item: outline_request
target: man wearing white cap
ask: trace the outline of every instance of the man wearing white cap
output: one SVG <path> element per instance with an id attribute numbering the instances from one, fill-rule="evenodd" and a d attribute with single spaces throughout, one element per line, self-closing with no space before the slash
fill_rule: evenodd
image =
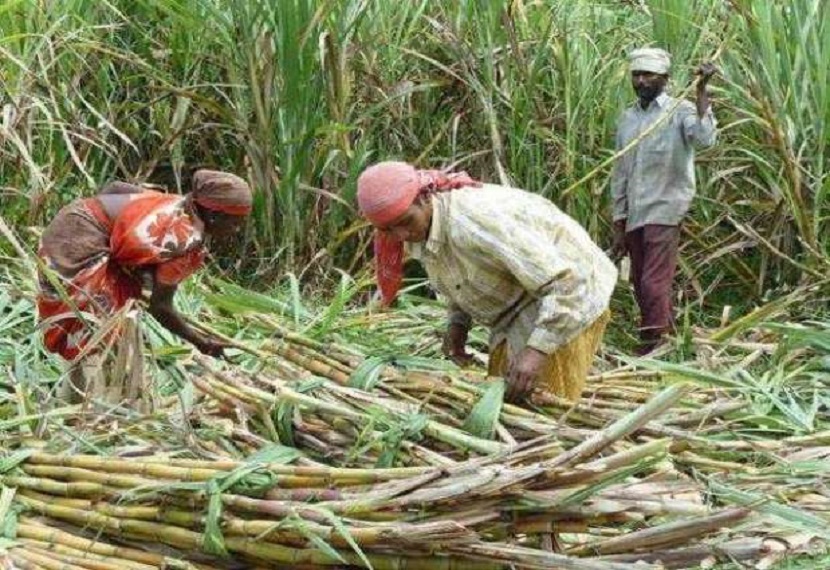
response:
<path id="1" fill-rule="evenodd" d="M 640 336 L 642 343 L 638 353 L 645 354 L 653 350 L 673 327 L 672 284 L 676 267 L 680 232 L 679 227 L 695 193 L 694 148 L 709 146 L 715 142 L 716 124 L 710 105 L 706 85 L 717 69 L 711 64 L 705 63 L 699 67 L 696 104 L 671 98 L 666 92 L 671 62 L 668 52 L 655 48 L 635 49 L 630 55 L 631 83 L 640 101 L 624 111 L 619 121 L 616 137 L 617 151 L 637 141 L 616 163 L 611 182 L 614 228 L 614 254 L 618 257 L 630 255 L 632 278 L 636 299 L 641 311 Z"/>

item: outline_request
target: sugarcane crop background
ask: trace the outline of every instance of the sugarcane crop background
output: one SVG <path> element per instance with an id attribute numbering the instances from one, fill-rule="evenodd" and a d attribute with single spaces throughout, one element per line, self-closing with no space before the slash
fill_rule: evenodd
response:
<path id="1" fill-rule="evenodd" d="M 28 569 L 201 568 L 555 568 L 607 570 L 645 568 L 825 568 L 830 526 L 830 285 L 830 135 L 830 11 L 825 0 L 794 0 L 788 3 L 708 0 L 492 2 L 322 0 L 50 2 L 19 0 L 0 5 L 0 460 L 0 567 Z M 675 289 L 676 334 L 650 358 L 634 358 L 636 307 L 629 283 L 617 283 L 603 346 L 577 405 L 554 397 L 526 408 L 504 402 L 504 381 L 485 375 L 487 332 L 474 327 L 469 338 L 476 365 L 463 371 L 441 356 L 444 305 L 431 297 L 417 268 L 408 266 L 401 294 L 393 310 L 373 304 L 372 229 L 356 215 L 357 176 L 373 162 L 395 158 L 426 168 L 464 170 L 479 179 L 540 193 L 581 224 L 604 248 L 611 245 L 610 191 L 616 118 L 633 101 L 625 55 L 644 44 L 667 49 L 676 63 L 668 89 L 682 99 L 694 90 L 694 64 L 711 60 L 720 71 L 708 86 L 718 120 L 718 144 L 696 154 L 697 195 L 684 222 Z M 242 234 L 211 246 L 207 269 L 181 286 L 175 304 L 193 328 L 228 345 L 225 361 L 200 354 L 154 320 L 138 298 L 96 324 L 93 342 L 107 358 L 107 375 L 123 379 L 127 401 L 71 404 L 54 397 L 66 366 L 44 349 L 36 308 L 39 235 L 61 207 L 117 179 L 186 193 L 200 167 L 236 173 L 253 189 L 252 213 Z"/>

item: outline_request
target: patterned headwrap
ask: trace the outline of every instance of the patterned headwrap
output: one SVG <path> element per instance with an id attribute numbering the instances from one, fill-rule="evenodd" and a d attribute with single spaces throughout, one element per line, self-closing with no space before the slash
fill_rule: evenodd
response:
<path id="1" fill-rule="evenodd" d="M 193 179 L 193 200 L 204 208 L 227 214 L 238 216 L 246 216 L 252 211 L 252 194 L 248 185 L 242 178 L 230 173 L 203 169 L 195 172 Z"/>
<path id="2" fill-rule="evenodd" d="M 401 217 L 414 202 L 419 195 L 448 191 L 464 187 L 480 187 L 480 183 L 470 177 L 466 172 L 450 173 L 434 170 L 418 170 L 408 163 L 390 161 L 376 164 L 366 169 L 360 176 L 357 183 L 357 196 L 360 213 L 376 227 L 384 227 Z M 374 253 L 376 261 L 376 277 L 384 304 L 388 305 L 393 302 L 402 284 L 403 268 L 404 244 L 390 233 L 376 230 L 374 242 Z"/>

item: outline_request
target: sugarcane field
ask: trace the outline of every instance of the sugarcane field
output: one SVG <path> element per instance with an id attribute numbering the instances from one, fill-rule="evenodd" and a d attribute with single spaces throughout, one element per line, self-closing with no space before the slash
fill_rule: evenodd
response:
<path id="1" fill-rule="evenodd" d="M 233 0 L 4 0 L 0 13 L 0 570 L 535 570 L 830 570 L 830 21 L 829 0 L 508 0 Z"/>

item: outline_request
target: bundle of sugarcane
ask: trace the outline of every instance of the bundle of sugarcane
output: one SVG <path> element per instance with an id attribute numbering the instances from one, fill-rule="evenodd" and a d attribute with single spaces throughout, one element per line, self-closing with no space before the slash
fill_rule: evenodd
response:
<path id="1" fill-rule="evenodd" d="M 267 337 L 255 349 L 226 337 L 226 341 L 261 358 L 257 369 L 269 368 L 287 380 L 310 375 L 327 378 L 339 384 L 378 392 L 399 400 L 423 404 L 426 399 L 432 413 L 436 412 L 463 420 L 468 414 L 471 402 L 479 399 L 487 379 L 483 372 L 460 370 L 448 363 L 441 367 L 438 361 L 393 355 L 373 356 L 372 348 L 357 341 L 348 345 L 314 339 L 290 329 L 276 316 L 265 313 L 250 313 L 234 318 L 242 319 L 248 332 L 257 331 Z M 553 429 L 556 424 L 549 416 L 568 411 L 575 420 L 588 411 L 585 423 L 591 427 L 601 426 L 618 416 L 620 411 L 629 411 L 646 400 L 665 384 L 670 372 L 652 371 L 629 367 L 591 376 L 583 392 L 583 407 L 574 410 L 571 403 L 538 393 L 533 402 L 555 413 L 532 415 L 535 428 L 528 429 L 531 438 L 534 431 Z M 733 399 L 723 401 L 724 389 L 707 389 L 688 394 L 678 405 L 679 412 L 675 417 L 667 418 L 667 424 L 679 427 L 694 427 L 696 432 L 706 429 L 706 424 L 716 422 L 743 406 L 742 402 Z M 391 319 L 400 327 L 407 320 L 400 315 L 378 314 L 362 317 L 360 323 L 366 325 Z M 503 411 L 510 415 L 526 416 L 522 408 L 505 406 Z M 222 335 L 194 321 L 196 326 L 218 336 Z M 422 369 L 423 366 L 443 368 L 438 370 Z M 446 395 L 450 401 L 441 400 Z"/>
<path id="2" fill-rule="evenodd" d="M 217 567 L 202 563 L 190 563 L 180 558 L 170 557 L 143 549 L 129 547 L 113 544 L 94 535 L 90 536 L 78 529 L 73 532 L 50 525 L 42 518 L 23 517 L 16 523 L 16 538 L 7 542 L 5 557 L 0 557 L 0 568 L 7 570 L 150 570 L 158 569 L 179 570 L 218 570 Z"/>
<path id="3" fill-rule="evenodd" d="M 383 358 L 361 359 L 352 348 L 323 344 L 282 329 L 278 323 L 271 324 L 281 339 L 264 343 L 257 352 L 261 358 L 252 374 L 235 367 L 221 370 L 207 358 L 195 357 L 204 373 L 193 377 L 194 385 L 221 404 L 221 408 L 260 436 L 313 451 L 320 460 L 339 465 L 388 466 L 400 460 L 408 464 L 450 464 L 471 454 L 490 454 L 543 435 L 556 434 L 561 440 L 581 441 L 586 435 L 585 428 L 597 429 L 635 409 L 660 387 L 661 377 L 646 373 L 609 376 L 590 383 L 582 403 L 576 404 L 550 397 L 541 401 L 549 410 L 543 414 L 503 402 L 504 383 L 499 379 L 487 379 L 481 374 L 471 373 L 399 369 Z M 733 401 L 724 403 L 705 390 L 685 395 L 671 418 L 642 427 L 643 436 L 670 437 L 694 443 L 702 441 L 701 424 L 714 422 L 742 405 Z M 646 386 L 632 386 L 618 383 L 624 378 L 631 382 L 651 382 Z M 686 429 L 697 422 L 694 432 Z M 567 416 L 567 424 L 556 419 Z"/>
<path id="4" fill-rule="evenodd" d="M 197 387 L 217 400 L 237 419 L 241 415 L 259 425 L 254 431 L 264 437 L 316 450 L 318 456 L 339 465 L 346 461 L 390 465 L 394 454 L 384 453 L 384 449 L 406 447 L 406 462 L 418 464 L 448 464 L 471 453 L 488 454 L 546 434 L 555 433 L 565 440 L 581 440 L 586 434 L 572 425 L 565 426 L 555 418 L 562 413 L 542 414 L 503 402 L 504 385 L 501 379 L 487 379 L 482 373 L 459 371 L 450 365 L 444 370 L 417 369 L 429 363 L 417 359 L 396 357 L 366 357 L 359 346 L 324 343 L 286 329 L 275 317 L 257 313 L 247 318 L 275 338 L 261 343 L 257 349 L 225 339 L 258 357 L 254 373 L 244 373 L 240 368 L 219 370 L 205 358 L 195 358 L 206 372 L 193 380 Z M 635 399 L 611 405 L 609 413 L 593 405 L 587 426 L 595 429 L 631 410 L 648 395 L 641 389 Z M 700 412 L 696 401 L 683 402 L 689 413 Z M 365 448 L 358 454 L 343 453 L 346 448 L 360 447 L 365 441 Z"/>
<path id="5" fill-rule="evenodd" d="M 360 565 L 376 568 L 417 568 L 439 563 L 448 568 L 489 568 L 509 564 L 527 568 L 553 567 L 595 569 L 632 568 L 631 563 L 582 558 L 549 552 L 551 532 L 568 532 L 572 542 L 559 546 L 583 558 L 595 553 L 628 553 L 659 544 L 666 547 L 682 545 L 743 519 L 749 511 L 736 508 L 712 514 L 697 500 L 667 498 L 682 491 L 697 496 L 696 486 L 683 478 L 668 479 L 662 462 L 668 441 L 650 442 L 600 457 L 611 445 L 656 418 L 683 395 L 683 388 L 671 387 L 637 410 L 564 452 L 555 435 L 518 445 L 511 449 L 449 465 L 380 469 L 355 469 L 281 464 L 265 461 L 243 463 L 160 458 L 131 459 L 39 453 L 22 453 L 0 480 L 5 487 L 17 490 L 15 500 L 26 512 L 116 538 L 140 542 L 157 541 L 183 552 L 196 549 L 216 556 L 228 553 L 256 562 L 289 564 Z M 636 536 L 625 542 L 626 524 L 649 526 L 650 538 L 647 542 Z M 677 524 L 677 517 L 690 519 Z"/>
<path id="6" fill-rule="evenodd" d="M 632 435 L 636 441 L 662 443 L 671 442 L 668 446 L 673 464 L 705 474 L 712 473 L 728 476 L 721 481 L 734 481 L 739 486 L 751 485 L 757 490 L 766 489 L 789 501 L 802 503 L 801 498 L 807 497 L 804 507 L 807 511 L 823 509 L 827 502 L 813 493 L 817 477 L 822 478 L 820 464 L 811 463 L 828 456 L 828 433 L 818 433 L 807 436 L 792 436 L 778 440 L 770 439 L 740 440 L 712 438 L 713 428 L 721 419 L 721 411 L 736 409 L 735 403 L 723 403 L 705 390 L 699 390 L 693 395 L 687 394 L 674 405 L 672 412 L 641 425 Z M 590 425 L 617 420 L 639 409 L 646 401 L 642 400 L 634 405 L 616 408 L 612 413 L 595 413 L 595 399 L 587 397 L 584 402 L 570 408 L 548 432 L 559 444 L 550 443 L 546 453 L 554 454 L 591 435 L 591 430 L 571 428 L 564 422 Z M 358 455 L 353 450 L 354 442 L 341 435 L 343 423 L 327 425 L 322 431 L 312 420 L 307 423 L 296 414 L 294 427 L 294 440 L 306 441 L 303 431 L 309 424 L 315 431 L 310 449 L 326 452 L 321 459 L 340 461 L 346 456 L 357 462 Z M 423 442 L 402 441 L 401 446 L 412 451 L 411 455 L 428 459 L 436 457 L 439 465 L 452 465 L 446 450 L 437 456 L 422 447 Z M 336 401 L 338 405 L 347 406 L 356 402 L 371 401 L 378 404 L 384 401 L 334 385 L 334 392 L 348 395 Z M 774 453 L 777 460 L 764 470 L 748 464 L 750 457 L 757 461 L 762 453 Z M 368 439 L 385 449 L 386 434 L 378 427 Z M 371 454 L 371 446 L 367 445 L 361 448 L 367 467 L 377 461 L 378 454 Z M 696 411 L 690 406 L 679 414 L 678 403 L 683 401 L 700 403 L 701 407 Z M 542 425 L 549 421 L 548 417 L 524 411 L 528 417 Z M 688 430 L 689 424 L 694 421 L 710 429 Z M 626 450 L 627 442 L 616 442 L 613 450 Z M 351 407 L 346 415 L 350 417 L 360 413 L 360 408 Z M 322 442 L 327 436 L 335 439 L 328 448 Z M 395 410 L 399 403 L 387 402 L 384 407 Z M 259 437 L 244 431 L 247 442 Z M 245 384 L 245 378 L 237 377 L 237 386 Z M 276 392 L 271 398 L 275 401 L 284 395 Z M 267 444 L 267 439 L 259 438 L 258 445 Z M 801 482 L 797 485 L 796 472 L 801 474 Z M 784 478 L 789 480 L 786 486 L 779 485 Z M 598 383 L 599 393 L 607 385 Z M 352 446 L 344 449 L 337 444 Z M 270 398 L 263 396 L 263 404 Z M 633 393 L 640 387 L 631 387 Z M 407 459 L 408 453 L 401 453 Z"/>
<path id="7" fill-rule="evenodd" d="M 246 374 L 238 369 L 221 370 L 206 358 L 196 357 L 204 373 L 192 379 L 195 386 L 207 394 L 237 421 L 254 424 L 258 433 L 277 441 L 314 451 L 317 457 L 338 465 L 390 466 L 395 463 L 399 451 L 407 464 L 451 464 L 471 453 L 485 455 L 505 450 L 519 442 L 561 431 L 555 421 L 551 418 L 512 406 L 501 406 L 501 391 L 498 384 L 478 395 L 473 389 L 463 390 L 452 384 L 451 377 L 411 376 L 405 390 L 390 386 L 373 393 L 324 379 L 303 381 L 303 372 L 289 369 L 290 363 L 280 362 L 277 367 Z"/>
<path id="8" fill-rule="evenodd" d="M 570 548 L 572 554 L 619 553 L 645 552 L 656 546 L 686 545 L 699 537 L 713 533 L 746 517 L 746 511 L 733 509 L 711 515 L 696 501 L 666 498 L 693 489 L 688 481 L 645 481 L 633 486 L 614 485 L 588 501 L 580 500 L 581 487 L 553 491 L 547 482 L 554 470 L 490 469 L 487 463 L 438 477 L 434 469 L 411 475 L 407 470 L 316 470 L 278 466 L 246 466 L 219 462 L 110 460 L 91 456 L 62 457 L 36 453 L 23 464 L 26 479 L 9 477 L 5 483 L 17 485 L 19 505 L 43 517 L 138 544 L 160 542 L 176 549 L 182 557 L 190 549 L 215 554 L 226 552 L 254 561 L 288 564 L 363 564 L 378 568 L 401 567 L 495 568 L 500 565 L 463 563 L 492 556 L 521 567 L 547 567 L 609 569 L 630 567 L 555 555 L 537 548 L 552 531 L 586 535 L 592 526 L 606 529 L 587 544 L 581 541 Z M 280 474 L 279 483 L 306 487 L 273 488 L 253 494 L 240 470 L 261 476 Z M 662 521 L 671 515 L 686 520 L 660 524 L 626 535 L 625 526 L 648 517 Z M 31 518 L 23 517 L 17 537 L 42 540 L 45 531 L 31 528 Z M 580 468 L 560 472 L 559 483 L 602 466 L 591 461 Z M 529 490 L 517 501 L 518 486 L 539 487 L 543 481 L 549 490 Z M 618 466 L 631 458 L 611 457 L 603 463 Z M 343 492 L 321 486 L 326 484 L 344 488 Z"/>

